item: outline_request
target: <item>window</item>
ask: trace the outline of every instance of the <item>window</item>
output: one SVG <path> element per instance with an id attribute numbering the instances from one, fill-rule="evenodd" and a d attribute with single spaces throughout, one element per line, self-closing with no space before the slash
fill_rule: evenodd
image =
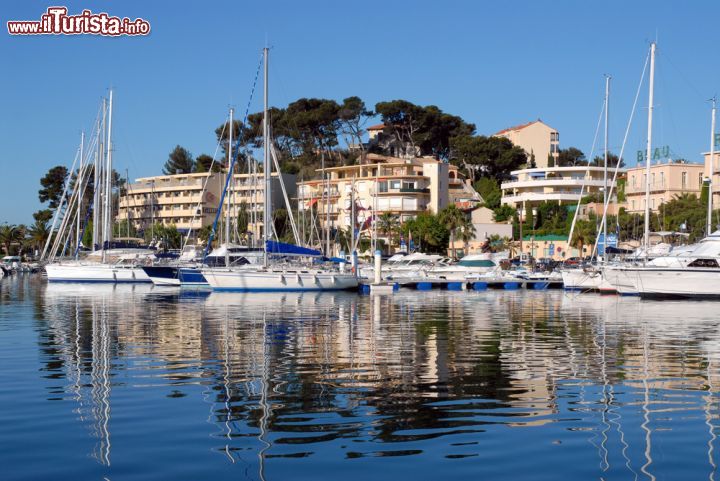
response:
<path id="1" fill-rule="evenodd" d="M 635 200 L 632 200 L 632 210 L 635 210 Z"/>
<path id="2" fill-rule="evenodd" d="M 633 187 L 636 187 L 637 183 L 636 185 L 636 179 L 635 175 L 632 175 L 631 178 L 631 183 Z"/>
<path id="3" fill-rule="evenodd" d="M 703 173 L 699 173 L 699 177 L 698 182 L 699 187 L 702 188 L 703 182 Z"/>
<path id="4" fill-rule="evenodd" d="M 687 172 L 682 172 L 682 188 L 687 188 Z"/>
<path id="5" fill-rule="evenodd" d="M 657 174 L 653 173 L 651 175 L 651 185 L 655 186 L 655 179 L 656 175 Z"/>
<path id="6" fill-rule="evenodd" d="M 664 172 L 660 172 L 660 185 L 663 186 L 664 186 Z"/>
<path id="7" fill-rule="evenodd" d="M 655 207 L 655 199 L 653 199 L 655 198 L 651 199 L 651 209 L 654 209 Z"/>

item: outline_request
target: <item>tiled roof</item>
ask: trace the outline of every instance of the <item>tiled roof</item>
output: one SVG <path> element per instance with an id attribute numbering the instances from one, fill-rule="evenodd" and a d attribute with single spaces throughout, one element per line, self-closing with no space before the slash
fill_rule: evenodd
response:
<path id="1" fill-rule="evenodd" d="M 508 132 L 513 131 L 521 130 L 533 124 L 541 121 L 539 118 L 538 120 L 529 122 L 524 124 L 522 124 L 504 129 L 494 134 L 495 135 L 501 135 Z"/>

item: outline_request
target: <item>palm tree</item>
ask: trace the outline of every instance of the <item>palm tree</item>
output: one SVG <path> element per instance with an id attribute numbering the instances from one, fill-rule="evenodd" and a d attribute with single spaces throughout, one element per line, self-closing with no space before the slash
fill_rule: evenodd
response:
<path id="1" fill-rule="evenodd" d="M 461 224 L 459 228 L 460 237 L 463 242 L 464 252 L 466 256 L 468 252 L 468 244 L 471 240 L 475 238 L 476 232 L 475 226 L 472 222 L 472 220 L 469 216 L 465 215 L 462 219 Z"/>
<path id="2" fill-rule="evenodd" d="M 5 224 L 0 227 L 0 244 L 2 244 L 6 255 L 10 255 L 10 249 L 12 244 L 21 242 L 24 237 L 24 229 L 20 226 L 19 226 Z"/>
<path id="3" fill-rule="evenodd" d="M 456 233 L 464 224 L 466 217 L 464 213 L 453 204 L 451 204 L 440 212 L 439 217 L 440 222 L 445 225 L 450 235 L 450 244 L 452 253 L 451 254 L 453 258 L 457 258 L 456 254 L 455 241 Z"/>
<path id="4" fill-rule="evenodd" d="M 385 212 L 379 216 L 378 221 L 378 229 L 382 234 L 388 238 L 389 247 L 391 248 L 394 244 L 394 240 L 397 233 L 400 225 L 397 216 L 387 212 Z"/>
<path id="5" fill-rule="evenodd" d="M 40 219 L 38 219 L 27 231 L 28 235 L 27 240 L 30 247 L 36 250 L 41 250 L 47 240 L 49 236 L 49 231 L 48 224 Z"/>

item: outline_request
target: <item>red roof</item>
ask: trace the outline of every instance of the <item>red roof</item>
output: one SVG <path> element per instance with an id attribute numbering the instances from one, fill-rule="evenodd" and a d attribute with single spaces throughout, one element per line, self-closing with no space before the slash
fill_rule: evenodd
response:
<path id="1" fill-rule="evenodd" d="M 533 124 L 541 121 L 539 118 L 538 120 L 529 122 L 524 124 L 522 124 L 504 129 L 494 134 L 495 135 L 501 135 L 508 132 L 513 131 L 521 130 Z"/>
<path id="2" fill-rule="evenodd" d="M 385 128 L 385 124 L 383 123 L 379 123 L 381 124 L 374 125 L 367 128 L 367 130 L 384 130 Z"/>

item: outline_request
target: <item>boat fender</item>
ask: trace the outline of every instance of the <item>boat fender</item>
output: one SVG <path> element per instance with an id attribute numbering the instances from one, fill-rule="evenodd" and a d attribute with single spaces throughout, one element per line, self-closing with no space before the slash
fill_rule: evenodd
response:
<path id="1" fill-rule="evenodd" d="M 284 275 L 281 274 L 279 277 L 279 282 L 280 280 L 281 284 L 285 285 L 287 283 Z"/>
<path id="2" fill-rule="evenodd" d="M 296 274 L 296 280 L 298 284 L 302 285 L 302 280 L 300 274 Z"/>

